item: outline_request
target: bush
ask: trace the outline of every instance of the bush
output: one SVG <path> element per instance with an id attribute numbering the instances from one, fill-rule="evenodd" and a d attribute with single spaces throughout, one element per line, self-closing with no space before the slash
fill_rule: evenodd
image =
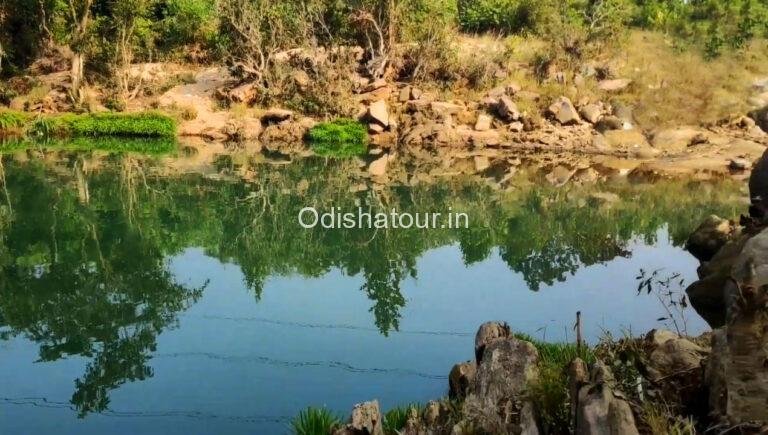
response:
<path id="1" fill-rule="evenodd" d="M 294 435 L 327 435 L 332 433 L 341 423 L 341 419 L 335 414 L 325 408 L 316 408 L 310 407 L 305 410 L 300 412 L 298 416 L 293 419 L 291 423 L 291 430 Z"/>
<path id="2" fill-rule="evenodd" d="M 361 155 L 366 153 L 368 144 L 368 134 L 365 126 L 357 121 L 349 119 L 339 119 L 331 122 L 319 124 L 308 131 L 307 139 L 310 145 L 316 154 L 329 157 L 351 157 L 357 155 Z"/>
<path id="3" fill-rule="evenodd" d="M 493 31 L 505 33 L 516 33 L 531 29 L 535 23 L 531 22 L 536 8 L 535 1 L 521 0 L 460 0 L 458 3 L 459 21 L 463 30 L 478 32 Z"/>

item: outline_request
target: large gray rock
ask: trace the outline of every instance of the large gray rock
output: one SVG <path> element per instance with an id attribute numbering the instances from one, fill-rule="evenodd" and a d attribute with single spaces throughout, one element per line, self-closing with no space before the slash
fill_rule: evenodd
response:
<path id="1" fill-rule="evenodd" d="M 741 228 L 734 222 L 719 217 L 715 215 L 710 215 L 694 232 L 689 238 L 686 243 L 686 249 L 698 259 L 701 261 L 708 261 L 727 243 L 741 234 Z"/>
<path id="2" fill-rule="evenodd" d="M 470 361 L 454 365 L 449 375 L 449 395 L 451 399 L 463 399 L 467 394 L 471 386 L 475 381 L 477 369 L 477 363 Z"/>
<path id="3" fill-rule="evenodd" d="M 510 122 L 519 120 L 521 115 L 516 105 L 508 96 L 504 95 L 499 98 L 497 106 L 496 105 L 497 112 L 500 118 L 505 121 Z"/>
<path id="4" fill-rule="evenodd" d="M 372 103 L 368 108 L 367 115 L 370 120 L 379 124 L 384 127 L 388 127 L 390 122 L 390 117 L 387 104 L 384 100 L 380 100 Z"/>
<path id="5" fill-rule="evenodd" d="M 722 332 L 715 334 L 712 353 L 707 372 L 707 378 L 710 383 L 710 405 L 719 419 L 730 426 L 752 422 L 768 423 L 768 372 L 766 364 L 768 360 L 768 228 L 747 241 L 732 266 L 729 278 L 725 283 L 724 296 L 726 319 Z"/>
<path id="6" fill-rule="evenodd" d="M 352 412 L 349 423 L 335 432 L 335 435 L 384 435 L 382 417 L 380 410 L 378 400 L 374 400 L 355 405 Z"/>
<path id="7" fill-rule="evenodd" d="M 707 401 L 706 388 L 704 382 L 704 365 L 711 351 L 685 338 L 668 331 L 654 330 L 646 335 L 645 344 L 647 359 L 646 369 L 648 378 L 666 401 L 670 403 L 680 403 L 688 413 L 696 415 L 706 415 Z"/>
<path id="8" fill-rule="evenodd" d="M 609 368 L 598 361 L 593 368 L 590 379 L 590 383 L 582 387 L 579 392 L 578 399 L 575 434 L 580 435 L 639 435 L 632 411 L 626 399 L 617 391 L 613 387 L 615 381 Z"/>
<path id="9" fill-rule="evenodd" d="M 553 104 L 549 106 L 548 111 L 549 115 L 555 120 L 562 125 L 575 124 L 581 122 L 578 112 L 569 98 L 565 97 L 559 97 Z"/>
<path id="10" fill-rule="evenodd" d="M 752 206 L 750 208 L 750 215 L 755 218 L 764 221 L 768 220 L 768 149 L 758 161 L 753 168 L 749 183 L 750 194 Z"/>
<path id="11" fill-rule="evenodd" d="M 531 343 L 511 337 L 495 339 L 485 347 L 481 362 L 478 366 L 475 380 L 468 392 L 462 408 L 465 417 L 476 427 L 488 433 L 511 433 L 535 435 L 539 433 L 531 406 L 525 399 L 525 393 L 527 386 L 538 378 L 538 351 Z"/>
<path id="12" fill-rule="evenodd" d="M 475 338 L 475 357 L 478 364 L 481 362 L 486 347 L 490 344 L 497 340 L 507 338 L 511 336 L 511 331 L 509 325 L 505 322 L 492 321 L 481 324 L 477 332 Z"/>

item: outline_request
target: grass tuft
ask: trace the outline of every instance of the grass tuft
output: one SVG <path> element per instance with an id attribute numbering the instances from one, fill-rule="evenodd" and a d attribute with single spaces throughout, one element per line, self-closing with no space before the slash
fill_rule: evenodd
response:
<path id="1" fill-rule="evenodd" d="M 403 406 L 399 406 L 391 409 L 384 415 L 383 424 L 384 433 L 387 435 L 397 435 L 404 429 L 409 417 L 414 410 L 417 413 L 421 413 L 423 407 L 420 404 L 414 403 Z"/>
<path id="2" fill-rule="evenodd" d="M 341 418 L 326 408 L 319 408 L 309 407 L 297 415 L 292 421 L 290 427 L 292 433 L 296 435 L 328 435 L 341 425 Z"/>
<path id="3" fill-rule="evenodd" d="M 365 154 L 368 146 L 368 136 L 366 128 L 364 125 L 354 120 L 341 118 L 330 122 L 319 124 L 311 129 L 307 135 L 307 139 L 314 152 L 321 156 L 342 158 Z"/>
<path id="4" fill-rule="evenodd" d="M 30 116 L 23 112 L 8 110 L 0 110 L 0 134 L 17 134 L 23 132 L 25 126 L 29 120 Z"/>

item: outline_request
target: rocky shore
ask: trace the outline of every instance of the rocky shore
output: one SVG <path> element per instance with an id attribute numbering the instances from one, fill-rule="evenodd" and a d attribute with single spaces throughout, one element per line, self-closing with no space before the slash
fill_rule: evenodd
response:
<path id="1" fill-rule="evenodd" d="M 687 248 L 703 262 L 699 270 L 700 279 L 687 289 L 691 304 L 715 329 L 699 337 L 687 337 L 663 330 L 654 330 L 641 337 L 602 343 L 590 350 L 577 345 L 572 357 L 555 356 L 545 345 L 515 334 L 505 322 L 489 322 L 480 326 L 475 339 L 475 360 L 454 365 L 449 377 L 449 397 L 428 403 L 424 409 L 412 408 L 401 434 L 524 434 L 557 433 L 596 434 L 727 433 L 756 434 L 768 430 L 768 265 L 768 188 L 768 156 L 767 152 L 757 164 L 749 182 L 752 201 L 749 215 L 742 216 L 739 223 L 711 216 L 691 237 Z M 348 423 L 335 434 L 383 434 L 381 413 L 377 401 L 355 405 Z M 553 410 L 565 410 L 559 426 L 553 425 Z M 551 370 L 554 366 L 557 380 L 553 383 Z M 563 396 L 551 393 L 559 389 L 566 392 Z M 560 400 L 553 406 L 547 399 Z"/>
<path id="2" fill-rule="evenodd" d="M 589 182 L 615 177 L 704 179 L 748 176 L 752 162 L 762 154 L 768 144 L 768 119 L 763 109 L 768 80 L 756 80 L 752 83 L 754 112 L 733 115 L 718 122 L 649 129 L 639 127 L 633 116 L 633 105 L 613 96 L 633 85 L 631 79 L 601 75 L 592 67 L 576 74 L 556 73 L 548 80 L 578 96 L 578 100 L 541 95 L 535 87 L 527 88 L 510 78 L 485 93 L 447 96 L 394 80 L 374 79 L 354 72 L 349 79 L 350 106 L 357 108 L 353 117 L 367 125 L 370 137 L 368 154 L 359 158 L 363 174 L 377 184 L 410 184 L 463 174 L 479 175 L 504 187 L 521 167 L 538 167 L 550 183 Z M 162 64 L 143 64 L 132 67 L 131 75 L 148 87 L 161 88 L 174 77 L 182 75 L 187 79 L 151 98 L 136 98 L 124 109 L 128 112 L 155 110 L 178 115 L 183 153 L 209 155 L 239 150 L 255 157 L 286 161 L 314 154 L 304 140 L 309 130 L 323 120 L 279 107 L 255 108 L 256 85 L 238 80 L 224 67 L 193 68 Z M 57 72 L 34 78 L 51 91 L 33 106 L 23 98 L 11 102 L 11 108 L 39 113 L 66 111 L 67 72 Z M 278 57 L 288 65 L 300 63 L 322 64 L 329 54 L 292 50 Z M 298 91 L 312 85 L 300 69 L 290 77 Z M 362 69 L 362 51 L 349 48 Z M 598 95 L 583 90 L 587 82 L 596 86 Z M 90 110 L 107 110 L 97 103 Z"/>

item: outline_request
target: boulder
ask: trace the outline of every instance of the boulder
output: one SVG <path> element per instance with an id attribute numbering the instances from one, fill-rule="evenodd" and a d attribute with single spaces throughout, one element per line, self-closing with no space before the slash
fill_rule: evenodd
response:
<path id="1" fill-rule="evenodd" d="M 624 127 L 624 122 L 616 116 L 611 115 L 607 116 L 602 116 L 599 120 L 595 125 L 595 127 L 598 131 L 603 132 L 614 130 L 622 130 Z"/>
<path id="2" fill-rule="evenodd" d="M 369 175 L 376 177 L 380 177 L 386 175 L 390 158 L 389 155 L 384 154 L 379 158 L 370 163 L 368 169 Z"/>
<path id="3" fill-rule="evenodd" d="M 494 340 L 485 347 L 482 358 L 482 362 L 478 364 L 475 381 L 471 386 L 462 407 L 463 414 L 475 427 L 486 433 L 520 433 L 534 435 L 539 433 L 531 405 L 525 398 L 526 387 L 538 378 L 538 351 L 531 343 L 511 337 Z"/>
<path id="4" fill-rule="evenodd" d="M 576 423 L 575 434 L 580 435 L 597 435 L 610 434 L 635 435 L 639 434 L 630 405 L 620 392 L 614 389 L 615 380 L 609 368 L 600 362 L 596 362 L 592 370 L 589 383 L 581 387 L 579 391 L 576 415 Z"/>
<path id="5" fill-rule="evenodd" d="M 629 79 L 618 78 L 620 79 L 615 79 L 603 80 L 598 83 L 598 87 L 601 91 L 610 92 L 616 92 L 621 91 L 627 88 L 633 81 Z"/>
<path id="6" fill-rule="evenodd" d="M 257 88 L 254 84 L 250 83 L 246 83 L 238 86 L 230 90 L 227 95 L 232 102 L 238 103 L 249 104 L 253 102 L 256 98 L 258 92 Z"/>
<path id="7" fill-rule="evenodd" d="M 704 379 L 704 369 L 706 360 L 710 353 L 709 349 L 700 346 L 689 340 L 668 331 L 655 330 L 646 335 L 645 342 L 647 350 L 646 367 L 647 377 L 668 403 L 680 403 L 690 413 L 696 415 L 705 415 L 707 407 L 707 397 Z"/>
<path id="8" fill-rule="evenodd" d="M 449 375 L 449 395 L 451 399 L 462 399 L 466 397 L 470 387 L 475 381 L 477 366 L 475 362 L 469 361 L 467 362 L 454 365 Z"/>
<path id="9" fill-rule="evenodd" d="M 376 400 L 355 405 L 352 412 L 349 422 L 343 427 L 336 431 L 334 435 L 384 435 L 382 416 L 380 410 L 378 401 Z"/>
<path id="10" fill-rule="evenodd" d="M 274 123 L 278 123 L 289 119 L 293 117 L 293 113 L 291 110 L 276 108 L 271 108 L 261 113 L 261 121 L 266 124 Z"/>
<path id="11" fill-rule="evenodd" d="M 707 142 L 707 135 L 703 130 L 693 127 L 676 127 L 678 128 L 666 129 L 657 131 L 652 136 L 651 142 L 654 147 L 663 151 L 672 152 L 681 152 L 686 150 L 689 146 Z"/>
<path id="12" fill-rule="evenodd" d="M 475 338 L 475 352 L 476 360 L 479 364 L 482 359 L 486 347 L 495 341 L 507 338 L 511 336 L 511 330 L 509 326 L 506 322 L 491 321 L 482 324 L 477 331 Z"/>
<path id="13" fill-rule="evenodd" d="M 398 95 L 398 101 L 402 103 L 404 103 L 410 100 L 411 92 L 411 88 L 410 86 L 406 86 L 402 88 L 401 88 Z"/>
<path id="14" fill-rule="evenodd" d="M 733 158 L 729 160 L 729 169 L 736 171 L 745 171 L 751 169 L 753 163 L 749 160 L 744 158 Z"/>
<path id="15" fill-rule="evenodd" d="M 613 101 L 612 106 L 612 115 L 616 117 L 621 120 L 623 124 L 622 129 L 632 129 L 634 123 L 633 108 L 625 103 Z"/>
<path id="16" fill-rule="evenodd" d="M 474 127 L 476 131 L 486 131 L 491 129 L 492 125 L 492 117 L 486 114 L 482 113 L 477 116 L 478 117 Z"/>
<path id="17" fill-rule="evenodd" d="M 548 114 L 555 120 L 562 125 L 566 125 L 579 123 L 581 120 L 577 111 L 570 99 L 566 97 L 561 97 L 548 107 Z"/>
<path id="18" fill-rule="evenodd" d="M 602 117 L 603 113 L 602 107 L 598 104 L 593 103 L 585 105 L 581 108 L 579 112 L 583 119 L 584 119 L 592 124 L 596 124 L 600 119 Z"/>
<path id="19" fill-rule="evenodd" d="M 448 115 L 454 115 L 458 113 L 464 109 L 464 106 L 457 104 L 448 102 L 437 101 L 430 103 L 431 110 L 434 114 L 443 116 Z"/>
<path id="20" fill-rule="evenodd" d="M 750 177 L 749 184 L 750 196 L 751 200 L 750 215 L 762 221 L 768 220 L 768 149 L 754 166 Z"/>
<path id="21" fill-rule="evenodd" d="M 388 127 L 390 123 L 390 119 L 389 114 L 387 103 L 383 100 L 379 100 L 370 104 L 369 108 L 368 106 L 367 116 L 370 120 L 379 124 L 384 127 Z"/>
<path id="22" fill-rule="evenodd" d="M 516 104 L 507 96 L 505 95 L 499 98 L 496 108 L 498 114 L 501 120 L 508 122 L 516 121 L 520 119 L 521 115 Z"/>
<path id="23" fill-rule="evenodd" d="M 722 340 L 712 344 L 718 351 L 712 354 L 707 372 L 707 380 L 718 382 L 710 387 L 710 391 L 716 391 L 719 396 L 711 397 L 711 406 L 719 414 L 717 419 L 731 426 L 754 422 L 768 423 L 768 371 L 765 366 L 768 359 L 768 287 L 768 228 L 748 240 L 734 263 L 724 289 L 726 320 L 723 334 L 715 334 L 715 340 Z"/>
<path id="24" fill-rule="evenodd" d="M 730 280 L 732 270 L 745 245 L 749 239 L 748 234 L 735 237 L 732 241 L 725 244 L 710 260 L 699 267 L 698 272 L 700 279 L 694 282 L 686 289 L 686 293 L 692 306 L 701 317 L 713 328 L 725 325 L 726 312 L 725 287 Z"/>
<path id="25" fill-rule="evenodd" d="M 734 222 L 719 217 L 715 215 L 710 215 L 689 237 L 686 243 L 686 249 L 700 261 L 710 261 L 715 254 L 727 243 L 741 234 L 741 228 Z"/>

